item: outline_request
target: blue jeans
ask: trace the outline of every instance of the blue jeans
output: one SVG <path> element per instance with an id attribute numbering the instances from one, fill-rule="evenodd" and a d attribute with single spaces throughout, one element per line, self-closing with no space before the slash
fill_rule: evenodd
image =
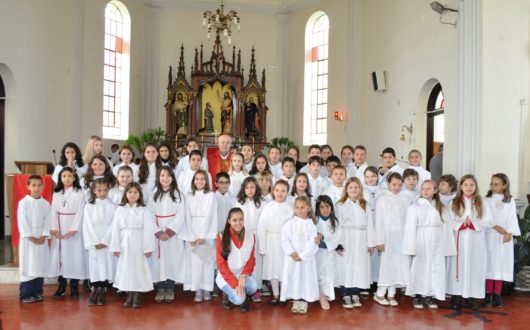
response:
<path id="1" fill-rule="evenodd" d="M 341 286 L 340 289 L 342 296 L 359 295 L 360 291 L 360 289 L 358 288 L 347 288 L 343 286 Z"/>
<path id="2" fill-rule="evenodd" d="M 157 289 L 161 289 L 174 290 L 176 285 L 175 286 L 175 281 L 174 281 L 170 279 L 166 279 L 168 280 L 158 282 L 157 285 Z"/>
<path id="3" fill-rule="evenodd" d="M 222 291 L 227 295 L 230 302 L 235 305 L 240 305 L 245 301 L 246 297 L 247 296 L 242 296 L 238 295 L 235 289 L 231 287 L 227 284 L 228 285 L 223 286 Z M 247 277 L 246 278 L 245 287 L 245 291 L 246 295 L 253 295 L 257 290 L 257 285 L 256 281 L 253 277 L 249 276 Z"/>
<path id="4" fill-rule="evenodd" d="M 25 299 L 39 295 L 42 295 L 43 291 L 43 288 L 44 278 L 40 277 L 29 281 L 23 282 L 20 283 L 20 291 L 19 296 L 20 300 Z"/>

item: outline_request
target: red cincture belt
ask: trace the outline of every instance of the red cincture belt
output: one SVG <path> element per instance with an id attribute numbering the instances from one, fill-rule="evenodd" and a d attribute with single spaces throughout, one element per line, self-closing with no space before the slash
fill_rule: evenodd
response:
<path id="1" fill-rule="evenodd" d="M 458 282 L 459 280 L 459 241 L 460 231 L 467 230 L 467 229 L 474 230 L 475 230 L 473 223 L 471 223 L 468 225 L 462 224 L 458 229 L 456 246 L 457 250 L 456 263 L 456 278 Z"/>

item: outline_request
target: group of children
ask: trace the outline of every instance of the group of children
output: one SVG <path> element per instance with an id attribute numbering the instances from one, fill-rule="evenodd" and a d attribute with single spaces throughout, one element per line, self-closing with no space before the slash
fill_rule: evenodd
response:
<path id="1" fill-rule="evenodd" d="M 28 181 L 29 194 L 19 204 L 21 299 L 25 303 L 42 300 L 43 277 L 59 277 L 59 286 L 53 297 L 64 297 L 69 279 L 72 296 L 79 296 L 78 280 L 89 280 L 92 286 L 88 305 L 104 305 L 110 284 L 127 295 L 124 307 L 142 307 L 142 293 L 156 289 L 155 302 L 173 302 L 176 283 L 195 293 L 194 302 L 208 301 L 219 292 L 215 285 L 215 238 L 225 228 L 230 210 L 235 206 L 243 210 L 246 233 L 256 236 L 255 264 L 252 274 L 258 289 L 250 298 L 257 303 L 270 294 L 269 305 L 284 305 L 288 299 L 294 300 L 291 312 L 307 313 L 307 302 L 319 301 L 322 308 L 328 310 L 338 287 L 344 308 L 362 307 L 360 295 L 367 295 L 372 286 L 374 301 L 383 306 L 398 306 L 397 289 L 412 297 L 414 308 L 437 308 L 436 301 L 452 296 L 454 309 L 462 308 L 462 297 L 475 309 L 477 300 L 486 297 L 487 306 L 504 306 L 500 295 L 503 281 L 513 281 L 513 236 L 519 235 L 515 204 L 509 192 L 509 179 L 503 174 L 492 175 L 490 192 L 482 198 L 473 175 L 463 175 L 458 185 L 453 175 L 444 175 L 435 181 L 421 166 L 421 153 L 415 149 L 409 153 L 410 168 L 404 169 L 396 163 L 394 149 L 386 148 L 382 152 L 383 166 L 378 168 L 365 164 L 366 148 L 344 146 L 338 158 L 329 146 L 310 145 L 307 165 L 299 163 L 299 148 L 291 147 L 282 160 L 280 148 L 270 146 L 267 155 L 255 152 L 245 143 L 230 159 L 230 171 L 211 177 L 197 141 L 191 136 L 186 143 L 188 155 L 177 163 L 171 146 L 146 144 L 139 165 L 134 164 L 135 150 L 126 144 L 119 149 L 120 163 L 114 166 L 101 154 L 101 138 L 93 137 L 89 141 L 90 159 L 84 159 L 75 143 L 66 143 L 53 177 L 56 186 L 51 207 L 41 196 L 42 178 L 32 175 Z"/>

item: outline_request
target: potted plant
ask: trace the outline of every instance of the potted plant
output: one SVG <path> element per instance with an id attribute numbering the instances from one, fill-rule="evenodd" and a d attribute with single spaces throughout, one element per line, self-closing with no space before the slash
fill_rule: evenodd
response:
<path id="1" fill-rule="evenodd" d="M 126 143 L 132 146 L 140 153 L 141 153 L 146 143 L 158 144 L 163 141 L 164 141 L 165 137 L 165 132 L 161 127 L 156 128 L 148 129 L 138 136 L 134 134 L 130 135 L 127 140 Z"/>
<path id="2" fill-rule="evenodd" d="M 515 265 L 515 290 L 523 292 L 530 292 L 530 204 L 526 209 L 523 218 L 519 219 L 519 224 L 521 235 L 517 237 L 514 245 Z"/>
<path id="3" fill-rule="evenodd" d="M 278 147 L 281 150 L 282 154 L 286 154 L 288 148 L 295 145 L 295 143 L 288 138 L 286 137 L 276 137 L 271 140 L 271 145 Z"/>

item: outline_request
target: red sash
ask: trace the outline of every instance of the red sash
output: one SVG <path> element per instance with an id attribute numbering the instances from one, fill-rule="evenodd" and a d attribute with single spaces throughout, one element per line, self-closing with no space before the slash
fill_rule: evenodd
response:
<path id="1" fill-rule="evenodd" d="M 457 251 L 456 262 L 456 278 L 458 282 L 459 280 L 459 241 L 460 231 L 467 230 L 467 229 L 474 230 L 476 229 L 472 223 L 468 224 L 470 225 L 466 225 L 462 224 L 458 230 L 457 236 L 456 247 Z"/>

